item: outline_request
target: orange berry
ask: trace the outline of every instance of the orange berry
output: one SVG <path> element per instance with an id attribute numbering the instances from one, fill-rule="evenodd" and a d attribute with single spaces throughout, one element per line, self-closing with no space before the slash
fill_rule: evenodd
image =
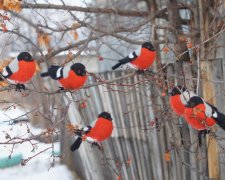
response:
<path id="1" fill-rule="evenodd" d="M 192 48 L 193 46 L 191 42 L 187 42 L 187 48 Z"/>
<path id="2" fill-rule="evenodd" d="M 169 49 L 166 45 L 165 47 L 163 47 L 162 51 L 166 53 L 170 50 Z"/>

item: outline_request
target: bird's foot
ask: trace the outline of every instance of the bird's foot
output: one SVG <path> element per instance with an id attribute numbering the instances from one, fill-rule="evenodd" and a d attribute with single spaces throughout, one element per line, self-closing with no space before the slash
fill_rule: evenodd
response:
<path id="1" fill-rule="evenodd" d="M 204 129 L 206 130 L 202 130 L 198 132 L 198 141 L 200 148 L 202 144 L 202 136 L 205 137 L 207 133 L 208 135 L 210 132 L 210 130 L 208 129 Z"/>
<path id="2" fill-rule="evenodd" d="M 92 148 L 94 146 L 96 146 L 99 150 L 103 150 L 103 147 L 99 144 L 96 142 L 95 142 L 91 143 Z"/>
<path id="3" fill-rule="evenodd" d="M 19 84 L 19 83 L 15 85 L 16 87 L 16 89 L 14 90 L 21 92 L 21 90 L 24 90 L 25 92 L 25 88 L 26 89 L 24 84 Z"/>
<path id="4" fill-rule="evenodd" d="M 138 74 L 142 74 L 142 75 L 146 72 L 143 70 L 137 70 L 136 73 Z"/>

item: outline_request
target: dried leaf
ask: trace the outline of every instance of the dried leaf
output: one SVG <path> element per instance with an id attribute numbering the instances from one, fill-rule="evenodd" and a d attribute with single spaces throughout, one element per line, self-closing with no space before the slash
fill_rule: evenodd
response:
<path id="1" fill-rule="evenodd" d="M 40 67 L 36 61 L 35 60 L 36 70 L 35 68 L 36 74 L 38 71 L 39 73 L 41 69 L 40 68 Z"/>
<path id="2" fill-rule="evenodd" d="M 9 10 L 10 10 L 14 11 L 18 13 L 21 12 L 21 2 L 23 1 L 17 0 L 3 0 L 3 3 L 4 9 Z"/>
<path id="3" fill-rule="evenodd" d="M 3 32 L 7 32 L 8 30 L 5 23 L 1 23 L 1 25 Z"/>
<path id="4" fill-rule="evenodd" d="M 77 125 L 74 125 L 70 123 L 71 124 L 67 124 L 66 126 L 66 130 L 67 129 L 69 133 L 74 134 L 75 130 L 79 128 L 78 127 Z"/>
<path id="5" fill-rule="evenodd" d="M 41 47 L 42 45 L 45 46 L 47 48 L 49 48 L 50 44 L 50 36 L 48 34 L 42 33 L 38 33 L 38 38 L 37 36 L 38 40 L 38 43 Z"/>
<path id="6" fill-rule="evenodd" d="M 69 51 L 66 58 L 66 62 L 68 62 L 72 60 L 73 58 L 73 53 L 70 51 Z"/>
<path id="7" fill-rule="evenodd" d="M 71 25 L 71 29 L 76 29 L 82 26 L 77 22 L 76 22 Z"/>
<path id="8" fill-rule="evenodd" d="M 0 9 L 3 10 L 4 10 L 3 1 L 4 0 L 0 0 Z"/>
<path id="9" fill-rule="evenodd" d="M 7 67 L 5 66 L 9 65 L 9 63 L 13 60 L 11 59 L 4 59 L 0 61 L 0 71 L 2 71 L 4 67 Z"/>
<path id="10" fill-rule="evenodd" d="M 5 87 L 9 85 L 8 83 L 4 81 L 0 81 L 0 87 Z"/>
<path id="11" fill-rule="evenodd" d="M 73 35 L 74 39 L 77 40 L 78 40 L 79 36 L 78 32 L 76 30 Z"/>

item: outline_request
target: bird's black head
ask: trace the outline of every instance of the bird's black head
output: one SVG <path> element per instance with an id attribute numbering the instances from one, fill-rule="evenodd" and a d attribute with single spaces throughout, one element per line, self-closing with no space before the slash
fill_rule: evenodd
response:
<path id="1" fill-rule="evenodd" d="M 152 43 L 150 42 L 145 42 L 144 44 L 143 42 L 142 48 L 145 48 L 150 50 L 151 51 L 155 51 L 155 49 Z"/>
<path id="2" fill-rule="evenodd" d="M 193 108 L 200 104 L 204 104 L 203 100 L 201 100 L 203 99 L 197 96 L 193 96 L 195 97 L 191 97 L 186 106 L 186 107 L 191 108 Z"/>
<path id="3" fill-rule="evenodd" d="M 112 121 L 112 119 L 111 115 L 107 112 L 103 112 L 99 114 L 98 117 L 99 119 L 101 117 L 108 120 Z"/>
<path id="4" fill-rule="evenodd" d="M 187 89 L 185 87 L 179 86 L 175 86 L 171 91 L 169 94 L 171 95 L 169 96 L 173 96 L 178 95 L 185 91 Z"/>
<path id="5" fill-rule="evenodd" d="M 17 57 L 18 61 L 23 60 L 29 62 L 33 61 L 33 59 L 31 55 L 27 52 L 21 52 Z"/>
<path id="6" fill-rule="evenodd" d="M 86 76 L 86 70 L 84 65 L 80 63 L 76 63 L 71 66 L 71 70 L 73 70 L 77 75 L 82 76 Z"/>

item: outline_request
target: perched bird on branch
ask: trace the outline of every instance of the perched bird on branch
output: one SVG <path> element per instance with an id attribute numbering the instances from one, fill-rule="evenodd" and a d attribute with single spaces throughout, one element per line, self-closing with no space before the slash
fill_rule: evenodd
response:
<path id="1" fill-rule="evenodd" d="M 204 130 L 217 124 L 223 129 L 225 130 L 225 115 L 219 112 L 217 108 L 210 104 L 206 102 L 201 98 L 197 96 L 190 98 L 185 108 L 184 117 L 187 122 L 194 128 L 198 130 Z"/>
<path id="2" fill-rule="evenodd" d="M 190 99 L 191 97 L 198 96 L 193 92 L 188 90 L 184 87 L 178 86 L 176 86 L 171 90 L 170 95 L 170 104 L 172 109 L 176 114 L 181 116 L 182 115 L 183 115 L 185 108 L 185 107 Z"/>
<path id="3" fill-rule="evenodd" d="M 202 134 L 204 136 L 210 132 L 210 129 L 208 129 L 216 124 L 217 124 L 223 129 L 225 130 L 225 115 L 219 112 L 216 107 L 206 102 L 201 98 L 197 96 L 193 96 L 195 97 L 190 98 L 185 108 L 184 115 L 184 117 L 188 124 L 192 127 L 197 130 L 199 130 L 198 137 L 199 144 L 201 147 L 202 141 L 201 143 L 201 138 Z"/>
<path id="4" fill-rule="evenodd" d="M 3 77 L 6 79 L 15 83 L 17 83 L 16 86 L 16 90 L 19 89 L 24 89 L 25 91 L 25 86 L 24 84 L 30 80 L 35 74 L 37 68 L 37 64 L 36 62 L 28 52 L 21 52 L 16 58 L 5 67 L 4 67 L 2 71 L 0 72 L 2 77 L 0 79 L 2 82 L 3 80 L 2 76 Z"/>
<path id="5" fill-rule="evenodd" d="M 120 60 L 118 60 L 118 63 L 112 67 L 112 70 L 114 70 L 120 67 L 121 66 L 126 64 L 127 67 L 133 68 L 138 70 L 141 71 L 145 70 L 150 67 L 153 63 L 156 57 L 156 52 L 151 42 L 145 42 L 140 48 L 132 52 L 126 57 Z"/>
<path id="6" fill-rule="evenodd" d="M 81 129 L 76 130 L 75 133 L 78 137 L 75 141 L 70 147 L 71 151 L 73 151 L 77 150 L 80 146 L 83 140 L 84 140 L 96 146 L 100 149 L 102 149 L 102 147 L 97 143 L 107 139 L 111 136 L 113 128 L 112 118 L 110 114 L 107 112 L 103 112 L 98 115 L 98 118 L 95 123 L 93 127 L 89 125 Z"/>
<path id="7" fill-rule="evenodd" d="M 87 73 L 84 65 L 80 63 L 75 63 L 74 65 L 68 66 L 62 67 L 64 66 L 59 66 L 51 65 L 48 70 L 47 72 L 41 73 L 41 77 L 45 77 L 49 76 L 53 79 L 58 81 L 61 85 L 62 86 L 61 89 L 68 89 L 73 90 L 81 88 L 85 83 L 87 79 Z"/>

